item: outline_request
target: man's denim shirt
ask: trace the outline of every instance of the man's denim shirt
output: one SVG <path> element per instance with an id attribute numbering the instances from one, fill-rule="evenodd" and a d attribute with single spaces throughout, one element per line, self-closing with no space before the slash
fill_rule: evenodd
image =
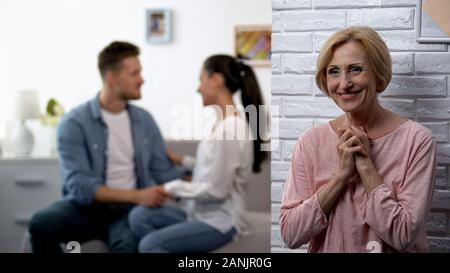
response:
<path id="1" fill-rule="evenodd" d="M 87 205 L 92 203 L 96 191 L 99 186 L 105 185 L 106 180 L 108 128 L 102 119 L 98 94 L 95 98 L 79 106 L 63 117 L 58 127 L 57 136 L 58 148 L 60 159 L 60 170 L 63 183 L 63 198 L 73 200 L 82 205 Z M 151 115 L 147 111 L 132 105 L 128 104 L 127 109 L 130 119 L 134 150 L 134 160 L 137 183 L 137 188 L 143 188 L 166 182 L 180 177 L 185 174 L 185 170 L 175 167 L 170 161 L 166 153 L 166 147 L 158 127 Z"/>

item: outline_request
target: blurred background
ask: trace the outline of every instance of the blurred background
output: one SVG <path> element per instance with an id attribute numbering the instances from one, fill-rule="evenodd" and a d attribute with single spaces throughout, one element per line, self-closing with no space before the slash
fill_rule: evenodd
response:
<path id="1" fill-rule="evenodd" d="M 114 40 L 125 40 L 138 45 L 142 51 L 140 56 L 145 82 L 142 89 L 142 100 L 133 102 L 152 113 L 166 139 L 200 139 L 203 122 L 211 114 L 202 110 L 200 94 L 196 93 L 202 61 L 211 54 L 222 53 L 235 55 L 235 28 L 242 25 L 271 26 L 271 0 L 154 0 L 150 1 L 98 0 L 93 1 L 83 0 L 0 0 L 0 127 L 0 144 L 4 154 L 11 150 L 7 140 L 15 123 L 19 122 L 17 97 L 18 91 L 33 90 L 38 94 L 38 105 L 40 113 L 45 114 L 47 103 L 53 97 L 67 112 L 77 105 L 94 97 L 101 87 L 101 81 L 97 67 L 97 56 L 100 50 Z M 165 26 L 171 39 L 165 43 L 157 41 L 153 43 L 148 35 L 147 11 L 156 10 L 171 11 L 170 26 Z M 35 138 L 32 156 L 45 156 L 51 148 L 53 131 L 34 115 L 27 123 Z M 254 66 L 266 100 L 270 102 L 270 65 Z M 35 107 L 29 105 L 24 108 Z"/>
<path id="2" fill-rule="evenodd" d="M 0 0 L 0 218 L 0 252 L 26 252 L 30 250 L 26 233 L 31 216 L 38 210 L 47 206 L 61 197 L 61 190 L 55 136 L 55 129 L 62 115 L 82 103 L 93 98 L 101 90 L 102 84 L 97 65 L 98 52 L 114 40 L 128 41 L 140 47 L 141 51 L 140 57 L 145 83 L 142 87 L 142 100 L 132 102 L 144 108 L 152 114 L 169 146 L 177 153 L 195 155 L 196 146 L 211 124 L 213 109 L 204 109 L 197 90 L 202 63 L 208 56 L 219 53 L 237 56 L 237 48 L 248 57 L 257 75 L 266 102 L 270 102 L 270 93 L 271 0 L 83 0 Z M 244 239 L 228 244 L 219 250 L 223 252 L 270 252 L 270 160 L 266 160 L 261 173 L 251 175 L 249 182 L 247 206 L 250 212 L 249 218 L 251 234 Z M 101 248 L 89 249 L 82 246 L 85 251 L 100 252 Z"/>

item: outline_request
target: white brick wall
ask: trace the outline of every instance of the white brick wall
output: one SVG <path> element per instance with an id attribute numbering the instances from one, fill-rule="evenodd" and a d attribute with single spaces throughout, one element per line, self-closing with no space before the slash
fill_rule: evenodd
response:
<path id="1" fill-rule="evenodd" d="M 375 8 L 371 9 L 348 9 L 347 14 L 347 25 L 365 25 L 379 30 L 386 29 L 388 30 L 393 29 L 413 29 L 413 9 L 409 8 L 392 8 L 386 9 Z"/>
<path id="2" fill-rule="evenodd" d="M 424 43 L 420 44 L 416 42 L 415 18 L 417 0 L 272 0 L 273 13 L 272 104 L 279 107 L 279 111 L 273 113 L 274 123 L 279 127 L 278 138 L 273 141 L 280 144 L 272 153 L 272 252 L 305 252 L 305 248 L 294 250 L 288 249 L 282 241 L 279 231 L 278 219 L 283 187 L 289 169 L 292 152 L 298 136 L 308 128 L 327 121 L 342 113 L 328 98 L 324 96 L 314 83 L 315 63 L 320 48 L 329 36 L 338 29 L 353 25 L 367 25 L 376 29 L 386 42 L 391 52 L 393 63 L 393 80 L 380 99 L 383 105 L 401 115 L 415 120 L 421 123 L 433 132 L 438 143 L 438 163 L 436 187 L 433 197 L 432 211 L 427 219 L 427 229 L 429 234 L 431 251 L 450 252 L 450 227 L 449 223 L 450 209 L 450 146 L 449 139 L 450 103 L 450 51 L 448 45 L 443 43 Z"/>
<path id="3" fill-rule="evenodd" d="M 305 34 L 283 33 L 272 33 L 272 52 L 276 53 L 281 52 L 285 53 L 288 52 L 312 52 L 312 39 L 311 34 Z"/>
<path id="4" fill-rule="evenodd" d="M 272 75 L 272 94 L 283 95 L 296 95 L 307 94 L 312 95 L 312 76 L 294 76 L 290 75 L 282 76 L 278 76 Z"/>

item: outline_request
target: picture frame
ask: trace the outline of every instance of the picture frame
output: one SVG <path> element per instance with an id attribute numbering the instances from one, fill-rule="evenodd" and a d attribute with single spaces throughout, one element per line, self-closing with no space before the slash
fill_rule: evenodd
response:
<path id="1" fill-rule="evenodd" d="M 271 66 L 271 33 L 272 35 L 271 25 L 239 25 L 235 26 L 235 30 L 234 39 L 235 43 L 234 47 L 235 51 L 235 56 L 240 59 L 241 59 L 246 63 L 253 66 Z"/>
<path id="2" fill-rule="evenodd" d="M 424 11 L 424 5 L 428 0 L 417 0 L 416 24 L 417 38 L 418 43 L 434 43 L 439 42 L 446 43 L 450 43 L 450 35 L 443 30 L 439 24 L 443 25 L 445 24 L 448 31 L 450 24 L 450 20 L 447 20 L 447 25 L 442 19 L 442 12 L 446 12 L 450 6 L 450 1 L 441 1 L 441 2 L 432 0 L 432 3 L 430 2 L 427 8 L 428 12 L 432 11 L 432 17 Z M 443 8 L 442 5 L 447 5 Z"/>
<path id="3" fill-rule="evenodd" d="M 172 41 L 172 11 L 169 9 L 146 9 L 146 39 L 148 43 L 156 44 L 160 44 L 169 43 Z"/>

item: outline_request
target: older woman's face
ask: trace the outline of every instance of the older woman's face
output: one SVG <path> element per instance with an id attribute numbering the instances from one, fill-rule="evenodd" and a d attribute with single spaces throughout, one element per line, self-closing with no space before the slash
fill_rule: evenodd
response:
<path id="1" fill-rule="evenodd" d="M 331 97 L 340 108 L 346 112 L 352 112 L 364 110 L 376 97 L 375 93 L 376 83 L 375 78 L 369 67 L 369 61 L 366 53 L 360 44 L 354 41 L 350 41 L 340 46 L 335 50 L 332 58 L 327 67 L 326 76 L 327 84 L 327 88 Z"/>

